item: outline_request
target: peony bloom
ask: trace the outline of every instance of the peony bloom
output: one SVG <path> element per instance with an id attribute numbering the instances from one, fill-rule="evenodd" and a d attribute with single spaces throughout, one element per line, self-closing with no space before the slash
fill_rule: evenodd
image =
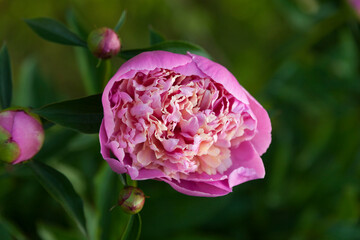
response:
<path id="1" fill-rule="evenodd" d="M 203 57 L 191 54 L 184 55 L 161 51 L 153 51 L 140 54 L 123 64 L 105 88 L 102 98 L 104 116 L 100 131 L 101 154 L 116 173 L 128 173 L 133 180 L 157 179 L 166 182 L 179 192 L 190 195 L 211 197 L 224 195 L 232 191 L 232 187 L 247 181 L 264 177 L 265 173 L 263 163 L 260 157 L 267 149 L 271 140 L 271 126 L 269 116 L 262 106 L 244 89 L 226 68 Z"/>
<path id="2" fill-rule="evenodd" d="M 113 30 L 109 28 L 104 27 L 92 31 L 89 35 L 88 38 L 88 46 L 93 55 L 101 59 L 107 59 L 117 55 L 120 50 L 120 45 L 121 47 L 120 41 L 118 36 Z"/>
<path id="3" fill-rule="evenodd" d="M 30 114 L 25 111 L 21 110 L 7 110 L 0 112 L 0 160 L 15 164 L 19 163 L 23 161 L 31 159 L 40 149 L 43 143 L 44 139 L 44 132 L 40 121 L 36 115 Z"/>

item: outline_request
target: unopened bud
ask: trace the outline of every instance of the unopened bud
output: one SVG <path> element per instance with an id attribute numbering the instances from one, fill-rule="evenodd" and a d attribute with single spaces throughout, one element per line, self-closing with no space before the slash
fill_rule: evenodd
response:
<path id="1" fill-rule="evenodd" d="M 117 55 L 120 50 L 120 42 L 119 38 L 115 32 L 112 29 L 104 27 L 92 31 L 89 35 L 88 38 L 88 46 L 91 52 L 98 58 L 103 59 L 107 59 Z"/>
<path id="2" fill-rule="evenodd" d="M 136 187 L 129 186 L 125 186 L 120 192 L 119 195 L 119 199 L 118 203 L 119 205 L 126 213 L 133 214 L 140 212 L 144 205 L 145 200 L 145 196 L 142 190 Z"/>
<path id="3" fill-rule="evenodd" d="M 17 110 L 7 110 L 0 112 L 0 160 L 3 161 L 14 164 L 27 160 L 31 159 L 41 148 L 44 140 L 44 133 L 40 119 L 34 114 L 29 113 L 25 110 L 21 109 Z"/>

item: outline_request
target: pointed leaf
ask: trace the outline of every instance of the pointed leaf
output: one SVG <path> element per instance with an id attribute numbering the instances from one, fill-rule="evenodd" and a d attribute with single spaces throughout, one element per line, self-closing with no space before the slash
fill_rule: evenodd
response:
<path id="1" fill-rule="evenodd" d="M 11 103 L 12 95 L 12 82 L 11 67 L 9 54 L 6 45 L 4 44 L 1 49 L 0 52 L 0 101 L 2 109 L 4 109 L 10 107 Z"/>
<path id="2" fill-rule="evenodd" d="M 39 115 L 47 120 L 63 126 L 71 128 L 84 133 L 98 133 L 103 116 L 103 112 L 101 98 L 101 94 L 98 94 L 78 99 L 66 101 L 50 104 L 40 108 L 32 110 L 33 112 Z"/>
<path id="3" fill-rule="evenodd" d="M 201 47 L 197 45 L 184 41 L 165 41 L 147 48 L 128 50 L 120 51 L 119 56 L 127 60 L 143 52 L 150 51 L 158 50 L 162 50 L 171 52 L 176 53 L 185 54 L 188 52 L 210 58 L 210 55 Z"/>
<path id="4" fill-rule="evenodd" d="M 165 41 L 165 37 L 163 35 L 156 31 L 151 27 L 149 27 L 150 41 L 150 45 L 155 45 L 161 43 Z"/>
<path id="5" fill-rule="evenodd" d="M 115 27 L 114 26 L 114 31 L 117 32 L 118 32 L 124 23 L 125 22 L 127 13 L 126 10 L 124 10 L 121 15 Z"/>
<path id="6" fill-rule="evenodd" d="M 58 43 L 68 45 L 72 45 L 76 46 L 87 47 L 86 42 L 79 38 L 76 34 L 72 32 L 63 24 L 55 20 L 48 18 L 36 18 L 34 19 L 25 19 L 25 21 L 38 35 L 47 40 Z"/>
<path id="7" fill-rule="evenodd" d="M 35 161 L 29 161 L 29 165 L 40 182 L 53 198 L 59 202 L 70 216 L 74 219 L 82 233 L 86 236 L 87 234 L 86 226 L 86 222 L 84 214 L 83 204 L 82 200 L 79 196 L 75 191 L 70 181 L 63 174 L 51 167 L 43 163 Z"/>

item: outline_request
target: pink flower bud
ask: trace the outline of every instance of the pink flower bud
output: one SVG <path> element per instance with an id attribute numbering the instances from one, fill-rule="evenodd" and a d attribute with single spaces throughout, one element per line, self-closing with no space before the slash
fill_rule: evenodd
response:
<path id="1" fill-rule="evenodd" d="M 358 16 L 360 16 L 360 0 L 348 0 L 348 1 L 350 5 Z"/>
<path id="2" fill-rule="evenodd" d="M 120 50 L 120 41 L 117 35 L 113 30 L 109 28 L 104 27 L 95 30 L 90 33 L 88 37 L 88 46 L 91 52 L 98 58 L 103 59 L 107 59 L 117 55 Z"/>
<path id="3" fill-rule="evenodd" d="M 39 118 L 35 115 L 31 113 L 31 114 L 23 110 L 7 110 L 0 112 L 0 160 L 8 162 L 14 164 L 27 160 L 31 159 L 40 149 L 43 143 L 44 139 L 44 132 Z"/>
<path id="4" fill-rule="evenodd" d="M 120 191 L 119 195 L 119 199 L 118 203 L 121 208 L 127 213 L 131 214 L 135 214 L 141 211 L 144 205 L 145 199 L 145 198 L 144 194 L 142 190 L 136 187 L 129 186 L 126 186 Z"/>

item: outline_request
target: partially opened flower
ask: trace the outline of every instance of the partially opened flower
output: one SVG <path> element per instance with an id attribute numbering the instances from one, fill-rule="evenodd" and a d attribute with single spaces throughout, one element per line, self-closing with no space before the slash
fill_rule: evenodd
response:
<path id="1" fill-rule="evenodd" d="M 263 163 L 260 157 L 267 149 L 271 140 L 271 126 L 269 116 L 262 106 L 244 89 L 226 68 L 203 57 L 192 54 L 184 55 L 161 51 L 154 51 L 140 54 L 123 64 L 105 88 L 102 99 L 104 110 L 104 117 L 100 131 L 101 154 L 116 173 L 128 173 L 133 180 L 155 179 L 169 183 L 176 190 L 188 195 L 209 197 L 224 195 L 232 191 L 232 187 L 247 181 L 264 177 L 265 173 Z"/>
<path id="2" fill-rule="evenodd" d="M 35 115 L 23 110 L 7 110 L 0 112 L 0 160 L 15 164 L 19 163 L 23 161 L 31 159 L 41 148 L 44 140 L 44 133 L 42 125 L 39 118 Z"/>

